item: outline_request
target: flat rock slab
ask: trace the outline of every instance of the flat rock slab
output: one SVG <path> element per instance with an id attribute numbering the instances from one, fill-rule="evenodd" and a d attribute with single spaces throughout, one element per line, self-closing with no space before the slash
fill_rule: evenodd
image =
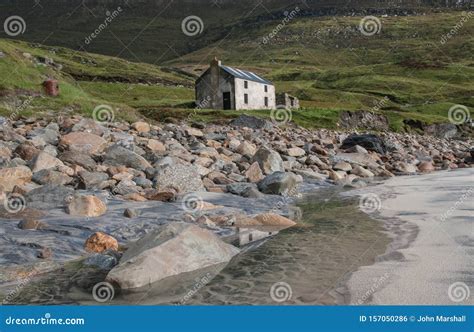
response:
<path id="1" fill-rule="evenodd" d="M 166 225 L 144 237 L 130 246 L 123 256 L 119 265 L 109 272 L 107 280 L 117 283 L 123 289 L 129 289 L 142 287 L 172 276 L 227 262 L 234 256 L 239 253 L 239 249 L 224 242 L 211 232 L 194 225 L 183 223 L 175 223 Z"/>

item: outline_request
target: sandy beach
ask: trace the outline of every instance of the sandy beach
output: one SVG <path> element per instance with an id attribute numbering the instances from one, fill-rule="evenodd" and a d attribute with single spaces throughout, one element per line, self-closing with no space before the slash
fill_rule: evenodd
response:
<path id="1" fill-rule="evenodd" d="M 379 199 L 380 209 L 372 215 L 386 222 L 387 230 L 394 239 L 385 255 L 381 256 L 376 264 L 362 268 L 352 275 L 348 283 L 352 304 L 396 305 L 400 304 L 405 305 L 440 305 L 473 304 L 474 278 L 472 273 L 474 266 L 474 169 L 463 169 L 462 170 L 438 172 L 426 175 L 397 177 L 389 180 L 380 185 L 370 187 L 351 192 L 361 195 L 375 194 Z"/>

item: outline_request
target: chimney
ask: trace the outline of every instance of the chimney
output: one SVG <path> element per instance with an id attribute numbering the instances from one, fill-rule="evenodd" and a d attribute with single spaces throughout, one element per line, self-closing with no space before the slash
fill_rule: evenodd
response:
<path id="1" fill-rule="evenodd" d="M 213 57 L 215 58 L 211 61 L 210 65 L 211 67 L 214 66 L 219 66 L 220 68 L 221 64 L 221 61 L 216 58 L 218 57 Z"/>
<path id="2" fill-rule="evenodd" d="M 210 63 L 210 83 L 211 89 L 210 93 L 211 101 L 211 107 L 212 109 L 216 109 L 221 108 L 219 105 L 220 100 L 219 95 L 219 91 L 220 71 L 221 61 L 218 60 L 216 56 Z"/>

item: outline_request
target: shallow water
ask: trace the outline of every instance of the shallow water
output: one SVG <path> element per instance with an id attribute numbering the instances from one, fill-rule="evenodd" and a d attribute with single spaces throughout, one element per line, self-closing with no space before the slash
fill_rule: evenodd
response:
<path id="1" fill-rule="evenodd" d="M 332 304 L 347 303 L 349 298 L 344 285 L 351 272 L 355 271 L 359 266 L 372 264 L 377 256 L 384 253 L 390 239 L 383 232 L 383 224 L 358 211 L 355 200 L 342 200 L 333 189 L 306 196 L 299 204 L 303 212 L 303 219 L 297 226 L 282 231 L 253 250 L 238 256 L 208 284 L 200 289 L 196 295 L 187 303 L 192 304 Z"/>
<path id="2" fill-rule="evenodd" d="M 297 203 L 303 213 L 302 219 L 297 226 L 281 231 L 276 234 L 245 246 L 243 251 L 226 266 L 213 267 L 167 279 L 145 288 L 129 293 L 116 291 L 113 300 L 105 303 L 112 304 L 334 304 L 348 303 L 350 299 L 345 284 L 350 274 L 361 266 L 373 264 L 377 256 L 384 253 L 389 242 L 388 236 L 383 233 L 383 223 L 371 219 L 356 208 L 357 201 L 340 197 L 335 189 L 325 189 L 305 197 Z M 15 298 L 15 303 L 65 303 L 98 304 L 91 295 L 93 286 L 104 279 L 106 272 L 83 266 L 77 262 L 66 264 L 65 268 L 53 272 L 38 281 L 29 283 Z"/>

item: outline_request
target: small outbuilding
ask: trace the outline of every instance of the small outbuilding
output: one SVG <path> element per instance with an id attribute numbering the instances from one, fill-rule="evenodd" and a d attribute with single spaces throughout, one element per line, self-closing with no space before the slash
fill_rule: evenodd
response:
<path id="1" fill-rule="evenodd" d="M 298 98 L 287 93 L 280 93 L 276 95 L 276 104 L 280 107 L 282 106 L 289 109 L 299 109 L 300 107 Z"/>
<path id="2" fill-rule="evenodd" d="M 273 83 L 252 72 L 222 65 L 221 61 L 216 58 L 214 58 L 209 67 L 197 80 L 195 85 L 196 103 L 199 108 L 231 110 L 276 109 L 276 101 L 275 88 Z"/>

